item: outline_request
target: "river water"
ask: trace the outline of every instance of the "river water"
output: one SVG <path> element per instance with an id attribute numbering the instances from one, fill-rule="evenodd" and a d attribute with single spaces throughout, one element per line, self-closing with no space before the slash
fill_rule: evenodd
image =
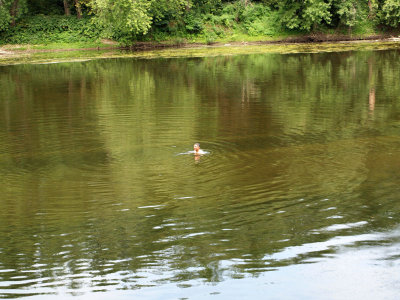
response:
<path id="1" fill-rule="evenodd" d="M 0 298 L 60 299 L 73 297 L 81 299 L 398 299 L 400 285 L 400 50 L 318 53 L 223 55 L 214 57 L 145 59 L 119 58 L 52 64 L 25 64 L 0 67 Z M 197 141 L 206 154 L 196 157 L 190 152 Z"/>

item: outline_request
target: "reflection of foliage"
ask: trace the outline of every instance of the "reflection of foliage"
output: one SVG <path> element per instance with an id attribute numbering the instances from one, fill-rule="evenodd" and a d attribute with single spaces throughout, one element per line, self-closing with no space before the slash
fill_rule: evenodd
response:
<path id="1" fill-rule="evenodd" d="M 49 270 L 26 275 L 39 278 L 83 273 L 82 260 L 94 271 L 107 272 L 129 271 L 133 274 L 152 267 L 178 270 L 167 279 L 178 281 L 201 278 L 217 282 L 230 270 L 232 276 L 301 261 L 302 257 L 284 261 L 264 258 L 286 247 L 328 239 L 336 233 L 307 234 L 330 224 L 327 211 L 315 209 L 314 203 L 326 197 L 331 197 L 325 208 L 335 206 L 345 221 L 354 219 L 367 220 L 371 211 L 360 207 L 375 205 L 373 199 L 367 203 L 358 194 L 370 175 L 363 171 L 379 141 L 379 136 L 397 129 L 387 125 L 399 111 L 398 97 L 400 88 L 397 83 L 400 64 L 398 51 L 363 51 L 314 54 L 274 54 L 141 60 L 131 58 L 50 65 L 22 65 L 2 68 L 0 76 L 0 146 L 2 162 L 0 175 L 1 207 L 7 207 L 7 213 L 0 215 L 0 261 L 4 269 L 17 269 L 43 263 Z M 204 168 L 199 168 L 177 155 L 194 139 L 231 143 L 247 154 L 239 159 L 228 160 L 229 152 L 217 157 L 224 163 L 209 177 L 213 165 L 204 160 Z M 375 88 L 377 106 L 373 113 L 367 103 L 371 87 Z M 221 262 L 244 256 L 248 258 L 246 263 L 226 267 Z M 250 187 L 264 188 L 262 198 L 256 198 Z M 309 199 L 298 200 L 310 195 L 312 189 L 317 192 Z M 184 199 L 188 195 L 194 195 L 194 199 Z M 268 184 L 276 184 L 270 191 Z M 58 267 L 58 274 L 50 273 Z"/>

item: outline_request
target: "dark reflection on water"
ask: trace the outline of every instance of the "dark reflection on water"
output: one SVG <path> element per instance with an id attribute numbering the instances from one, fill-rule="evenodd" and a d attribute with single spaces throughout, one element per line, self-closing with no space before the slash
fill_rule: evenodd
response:
<path id="1" fill-rule="evenodd" d="M 395 298 L 400 287 L 398 282 L 400 235 L 400 174 L 400 59 L 398 50 L 387 51 L 281 55 L 275 54 L 186 59 L 160 59 L 148 60 L 120 59 L 46 65 L 24 65 L 0 68 L 0 297 L 10 298 L 31 295 L 103 297 L 125 298 L 133 296 L 152 298 L 259 297 L 267 291 L 278 298 L 340 299 L 354 292 L 359 296 Z M 197 158 L 187 153 L 195 141 L 210 153 Z"/>

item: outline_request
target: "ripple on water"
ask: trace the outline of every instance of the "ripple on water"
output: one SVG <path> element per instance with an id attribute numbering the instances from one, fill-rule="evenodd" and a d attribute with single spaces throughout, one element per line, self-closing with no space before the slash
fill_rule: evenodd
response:
<path id="1" fill-rule="evenodd" d="M 359 222 L 352 223 L 338 224 L 334 224 L 326 227 L 319 230 L 317 231 L 339 231 L 351 229 L 364 226 L 368 224 L 369 223 L 365 221 L 361 221 Z"/>
<path id="2" fill-rule="evenodd" d="M 228 70 L 238 64 L 246 72 L 244 57 L 225 60 L 223 69 L 218 69 L 213 59 L 191 61 L 196 67 L 196 73 L 174 78 L 174 84 L 168 84 L 164 66 L 180 70 L 192 66 L 181 60 L 165 60 L 143 64 L 137 61 L 119 61 L 115 70 L 107 62 L 85 69 L 82 79 L 76 65 L 70 73 L 64 66 L 53 80 L 60 82 L 52 92 L 47 84 L 18 82 L 20 99 L 4 101 L 6 119 L 1 133 L 0 158 L 6 196 L 1 198 L 3 231 L 1 237 L 0 294 L 61 293 L 81 296 L 92 291 L 111 291 L 155 286 L 152 296 L 164 294 L 158 290 L 164 284 L 186 288 L 197 285 L 201 291 L 208 286 L 219 287 L 225 282 L 230 290 L 242 277 L 253 283 L 243 291 L 254 290 L 254 285 L 266 283 L 263 278 L 254 275 L 287 266 L 294 267 L 282 272 L 284 277 L 299 264 L 314 262 L 340 255 L 343 248 L 356 248 L 360 245 L 385 247 L 377 252 L 378 259 L 398 260 L 398 234 L 370 233 L 373 228 L 388 228 L 398 221 L 398 126 L 392 126 L 396 110 L 391 97 L 379 97 L 374 117 L 363 97 L 335 97 L 338 83 L 345 84 L 346 74 L 369 74 L 361 71 L 362 64 L 347 64 L 358 59 L 352 56 L 341 57 L 339 64 L 318 63 L 320 56 L 288 56 L 284 58 L 273 76 L 255 80 L 237 71 L 232 79 Z M 310 70 L 303 62 L 310 61 L 311 70 L 326 64 L 342 77 L 320 76 L 324 83 L 317 99 L 308 99 L 310 82 L 305 75 L 300 83 L 288 77 L 291 90 L 285 90 L 284 69 Z M 196 158 L 191 152 L 192 143 L 199 141 L 207 154 Z M 215 86 L 208 76 L 209 64 L 222 81 Z M 253 57 L 254 66 L 265 70 L 264 57 Z M 207 65 L 199 81 L 194 74 L 201 73 L 203 62 Z M 314 276 L 326 275 L 324 270 L 313 272 Z M 368 87 L 361 87 L 360 93 L 366 96 Z M 24 74 L 25 65 L 14 74 Z M 377 260 L 369 259 L 365 264 L 373 265 Z M 388 131 L 393 137 L 379 137 Z M 41 89 L 48 91 L 37 97 Z M 393 246 L 388 254 L 387 245 Z M 137 295 L 135 290 L 127 295 Z M 322 61 L 329 62 L 328 55 Z"/>

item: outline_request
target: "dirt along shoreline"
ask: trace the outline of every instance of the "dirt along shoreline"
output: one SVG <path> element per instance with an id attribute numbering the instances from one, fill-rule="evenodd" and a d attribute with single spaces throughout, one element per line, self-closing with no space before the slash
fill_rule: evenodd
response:
<path id="1" fill-rule="evenodd" d="M 299 44 L 340 43 L 368 43 L 391 42 L 400 42 L 400 35 L 396 34 L 387 34 L 373 35 L 365 37 L 357 37 L 345 35 L 335 35 L 311 34 L 309 35 L 288 37 L 283 39 L 273 40 L 247 41 L 240 41 L 205 43 L 192 43 L 188 42 L 176 43 L 170 41 L 162 42 L 137 42 L 130 46 L 120 46 L 114 42 L 103 42 L 102 46 L 82 48 L 63 48 L 45 49 L 35 48 L 31 45 L 6 45 L 0 46 L 0 60 L 3 58 L 15 58 L 36 53 L 55 53 L 60 52 L 83 51 L 129 50 L 132 51 L 146 51 L 171 48 L 188 48 L 211 47 L 242 46 L 271 45 Z"/>
<path id="2" fill-rule="evenodd" d="M 122 47 L 122 49 L 139 50 L 151 50 L 161 48 L 175 47 L 176 48 L 186 48 L 212 46 L 216 47 L 229 45 L 236 46 L 246 45 L 291 44 L 299 43 L 300 44 L 318 43 L 329 42 L 333 43 L 336 42 L 340 43 L 363 42 L 400 42 L 400 34 L 382 34 L 363 37 L 359 37 L 344 35 L 342 35 L 309 34 L 311 35 L 295 36 L 274 40 L 244 41 L 216 42 L 207 44 L 205 43 L 180 43 L 174 44 L 166 42 L 162 42 L 158 43 L 154 42 L 138 42 L 131 46 L 127 47 Z"/>

